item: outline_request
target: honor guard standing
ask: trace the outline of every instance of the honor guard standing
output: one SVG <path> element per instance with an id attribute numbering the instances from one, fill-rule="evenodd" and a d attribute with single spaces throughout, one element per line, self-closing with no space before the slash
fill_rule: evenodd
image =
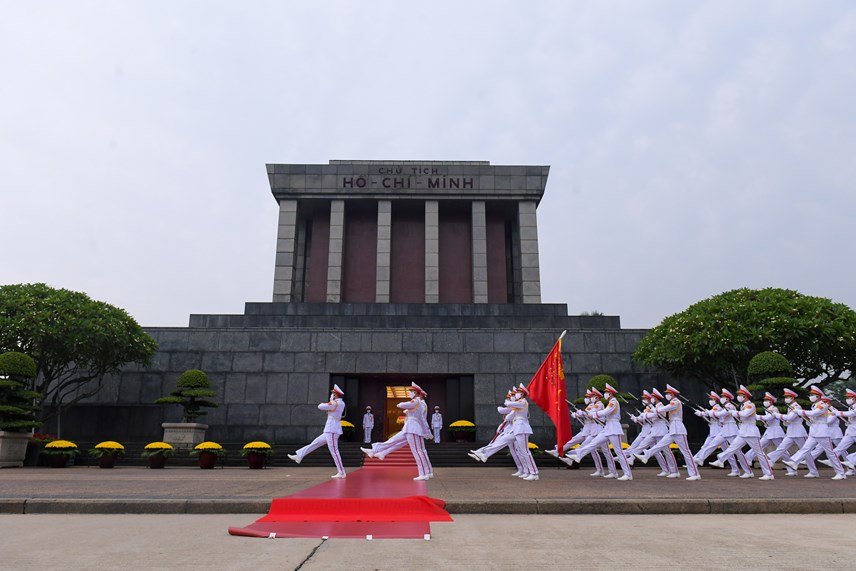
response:
<path id="1" fill-rule="evenodd" d="M 765 414 L 759 414 L 756 419 L 765 425 L 765 431 L 760 440 L 761 447 L 765 452 L 769 448 L 777 448 L 785 436 L 784 431 L 779 420 L 774 414 L 779 411 L 775 408 L 776 397 L 769 392 L 765 392 L 763 399 L 763 405 L 765 410 Z M 756 458 L 756 453 L 754 449 L 746 453 L 747 461 L 751 466 Z"/>
<path id="2" fill-rule="evenodd" d="M 757 412 L 755 404 L 751 401 L 752 395 L 745 386 L 740 385 L 737 398 L 741 405 L 740 410 L 732 410 L 730 415 L 739 421 L 739 433 L 726 450 L 719 454 L 716 460 L 710 465 L 722 468 L 724 467 L 723 460 L 740 452 L 744 446 L 749 445 L 755 453 L 759 461 L 763 474 L 760 480 L 774 480 L 770 463 L 760 444 L 760 432 L 756 423 Z M 748 473 L 741 474 L 740 478 L 751 478 L 755 476 L 749 469 Z"/>
<path id="3" fill-rule="evenodd" d="M 686 479 L 690 481 L 696 481 L 701 479 L 698 469 L 688 445 L 687 438 L 687 431 L 682 421 L 683 415 L 683 405 L 678 398 L 679 391 L 667 383 L 665 392 L 668 403 L 656 407 L 657 415 L 667 414 L 669 433 L 650 449 L 636 456 L 646 464 L 650 456 L 664 449 L 668 448 L 670 444 L 675 443 L 681 452 L 685 462 L 689 475 Z M 676 468 L 676 473 L 666 476 L 670 478 L 679 477 L 679 472 Z"/>
<path id="4" fill-rule="evenodd" d="M 810 472 L 805 477 L 818 477 L 817 469 L 811 454 L 812 450 L 820 443 L 836 474 L 832 480 L 846 480 L 845 471 L 838 457 L 834 452 L 829 432 L 828 416 L 830 416 L 829 405 L 820 399 L 825 396 L 822 390 L 813 384 L 810 390 L 809 398 L 813 404 L 810 410 L 802 410 L 801 415 L 808 420 L 810 425 L 808 438 L 802 448 L 792 457 L 791 461 L 784 461 L 785 464 L 795 470 L 800 462 L 805 461 Z"/>
<path id="5" fill-rule="evenodd" d="M 796 401 L 798 395 L 795 391 L 786 388 L 783 392 L 784 401 L 788 409 L 787 413 L 774 412 L 770 413 L 785 425 L 785 437 L 773 452 L 768 454 L 768 458 L 772 466 L 781 458 L 785 463 L 787 468 L 786 476 L 797 476 L 797 470 L 786 464 L 792 460 L 789 451 L 793 446 L 800 450 L 807 440 L 807 432 L 803 423 L 802 408 Z"/>
<path id="6" fill-rule="evenodd" d="M 337 469 L 337 473 L 331 477 L 344 479 L 346 475 L 338 448 L 338 440 L 343 431 L 340 423 L 345 407 L 343 399 L 344 393 L 338 386 L 334 384 L 329 401 L 318 405 L 319 410 L 325 411 L 327 415 L 326 423 L 322 433 L 308 445 L 298 450 L 293 454 L 287 454 L 290 459 L 299 464 L 305 456 L 326 443 Z"/>
<path id="7" fill-rule="evenodd" d="M 372 412 L 371 406 L 367 406 L 366 411 L 363 417 L 362 425 L 364 432 L 364 443 L 371 443 L 371 435 L 374 425 L 374 416 Z"/>
<path id="8" fill-rule="evenodd" d="M 434 406 L 434 412 L 432 416 L 431 427 L 432 425 L 433 433 L 434 443 L 439 444 L 441 440 L 441 430 L 443 426 L 443 418 L 439 406 Z"/>
<path id="9" fill-rule="evenodd" d="M 620 420 L 621 409 L 616 396 L 617 390 L 607 383 L 603 393 L 608 402 L 604 408 L 589 414 L 594 420 L 604 420 L 604 426 L 599 435 L 589 443 L 567 456 L 569 460 L 576 462 L 599 446 L 606 444 L 608 460 L 614 464 L 612 456 L 607 446 L 611 445 L 616 454 L 623 473 L 617 480 L 624 481 L 632 480 L 632 473 L 628 462 L 623 453 L 621 444 L 623 433 Z"/>

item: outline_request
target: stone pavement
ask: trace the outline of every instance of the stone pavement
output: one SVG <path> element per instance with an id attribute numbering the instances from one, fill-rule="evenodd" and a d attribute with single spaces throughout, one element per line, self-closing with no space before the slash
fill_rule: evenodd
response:
<path id="1" fill-rule="evenodd" d="M 127 571 L 159 569 L 202 570 L 350 570 L 486 570 L 631 569 L 635 571 L 677 569 L 709 570 L 738 569 L 780 570 L 849 569 L 856 558 L 856 517 L 841 514 L 777 515 L 658 515 L 654 516 L 568 515 L 458 515 L 452 523 L 431 523 L 431 539 L 366 540 L 362 539 L 264 539 L 228 536 L 227 527 L 251 522 L 254 516 L 237 514 L 191 515 L 69 515 L 41 514 L 22 516 L 0 515 L 0 570 L 115 570 Z M 820 542 L 806 541 L 809 537 L 822 538 Z"/>
<path id="2" fill-rule="evenodd" d="M 822 470 L 820 479 L 786 478 L 783 470 L 775 470 L 776 480 L 769 482 L 728 478 L 724 470 L 703 468 L 701 482 L 657 478 L 655 468 L 636 468 L 631 483 L 590 477 L 587 469 L 542 468 L 540 481 L 526 482 L 510 476 L 511 469 L 476 465 L 471 468 L 435 468 L 435 478 L 428 482 L 428 495 L 447 501 L 447 510 L 453 514 L 696 514 L 719 513 L 744 514 L 779 513 L 856 513 L 856 478 L 832 482 L 830 470 Z M 187 467 L 168 467 L 162 470 L 120 466 L 111 470 L 78 466 L 61 469 L 29 468 L 0 470 L 0 513 L 158 513 L 163 514 L 266 513 L 272 498 L 284 496 L 328 480 L 332 470 L 300 466 L 252 470 L 238 467 L 209 470 Z"/>

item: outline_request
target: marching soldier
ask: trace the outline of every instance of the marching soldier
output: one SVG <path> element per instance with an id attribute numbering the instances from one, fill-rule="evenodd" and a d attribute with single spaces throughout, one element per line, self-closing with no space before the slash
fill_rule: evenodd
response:
<path id="1" fill-rule="evenodd" d="M 718 447 L 725 443 L 724 437 L 721 437 L 722 426 L 722 422 L 712 416 L 712 413 L 721 409 L 719 400 L 721 396 L 712 390 L 709 394 L 709 410 L 696 410 L 695 415 L 705 419 L 709 426 L 709 434 L 701 447 L 694 457 L 694 461 L 698 466 L 702 466 L 704 461 L 710 453 Z M 726 459 L 732 471 L 727 476 L 738 476 L 739 473 L 736 461 L 733 456 Z M 727 444 L 721 448 L 726 448 Z"/>
<path id="2" fill-rule="evenodd" d="M 434 477 L 433 470 L 424 445 L 424 439 L 432 437 L 427 421 L 427 406 L 423 400 L 428 394 L 413 381 L 408 392 L 410 400 L 398 403 L 396 406 L 404 411 L 405 421 L 401 431 L 383 443 L 374 443 L 371 448 L 361 448 L 360 450 L 368 456 L 382 460 L 390 453 L 408 444 L 414 459 L 417 465 L 418 475 L 414 480 L 427 480 Z"/>
<path id="3" fill-rule="evenodd" d="M 765 452 L 769 447 L 776 448 L 786 436 L 779 420 L 773 413 L 779 412 L 775 407 L 776 397 L 769 392 L 765 392 L 763 399 L 763 405 L 765 410 L 765 414 L 759 414 L 756 419 L 765 425 L 765 431 L 760 440 L 761 447 Z M 756 451 L 753 449 L 746 453 L 747 461 L 751 466 L 756 458 Z"/>
<path id="4" fill-rule="evenodd" d="M 364 443 L 371 443 L 371 435 L 374 425 L 374 416 L 372 412 L 371 406 L 367 406 L 366 411 L 363 418 L 362 424 L 364 431 Z"/>
<path id="5" fill-rule="evenodd" d="M 539 479 L 538 469 L 528 447 L 528 435 L 533 433 L 528 418 L 528 402 L 525 397 L 529 394 L 528 389 L 521 384 L 517 388 L 512 398 L 505 401 L 504 405 L 513 411 L 511 429 L 503 438 L 499 438 L 492 444 L 477 450 L 471 450 L 468 455 L 477 460 L 485 463 L 489 457 L 505 446 L 516 446 L 522 464 L 526 474 L 522 479 L 529 481 L 534 481 Z"/>
<path id="6" fill-rule="evenodd" d="M 512 475 L 516 477 L 524 478 L 529 475 L 528 469 L 523 461 L 515 443 L 516 439 L 511 430 L 514 413 L 514 409 L 501 405 L 497 407 L 497 411 L 503 415 L 503 421 L 498 427 L 494 436 L 488 444 L 476 450 L 471 450 L 467 455 L 481 463 L 482 457 L 487 458 L 494 454 L 503 447 L 507 446 L 515 464 L 517 469 Z M 516 387 L 513 387 L 506 395 L 506 401 L 511 400 L 516 391 Z"/>
<path id="7" fill-rule="evenodd" d="M 308 445 L 298 450 L 293 454 L 288 454 L 289 458 L 299 465 L 305 456 L 326 443 L 337 469 L 337 473 L 331 477 L 344 479 L 346 475 L 338 448 L 338 440 L 343 431 L 340 423 L 345 407 L 343 399 L 344 393 L 338 386 L 334 384 L 329 401 L 318 405 L 319 410 L 325 411 L 327 415 L 326 423 L 322 433 Z"/>
<path id="8" fill-rule="evenodd" d="M 821 389 L 812 384 L 809 397 L 813 404 L 810 410 L 802 409 L 801 414 L 810 424 L 808 437 L 804 445 L 792 458 L 790 462 L 784 461 L 786 465 L 796 470 L 799 463 L 805 460 L 809 470 L 807 477 L 818 477 L 817 469 L 811 454 L 815 446 L 821 445 L 836 474 L 832 480 L 846 480 L 845 471 L 838 457 L 834 452 L 832 442 L 829 435 L 830 429 L 828 422 L 829 413 L 829 405 L 821 399 L 826 396 Z"/>
<path id="9" fill-rule="evenodd" d="M 642 394 L 642 401 L 645 408 L 637 418 L 647 426 L 648 430 L 645 439 L 624 451 L 626 457 L 632 467 L 636 459 L 635 454 L 643 452 L 658 443 L 660 439 L 668 433 L 668 426 L 664 417 L 656 413 L 656 406 L 662 395 L 654 388 L 650 394 L 646 389 Z M 657 476 L 663 477 L 678 473 L 677 463 L 670 448 L 665 451 L 659 451 L 654 455 L 661 469 Z"/>
<path id="10" fill-rule="evenodd" d="M 603 393 L 608 402 L 604 409 L 591 413 L 591 417 L 596 420 L 601 419 L 605 421 L 604 427 L 598 436 L 589 443 L 567 456 L 569 460 L 577 462 L 583 457 L 592 451 L 598 446 L 602 446 L 606 443 L 611 445 L 616 454 L 623 473 L 617 480 L 624 481 L 632 480 L 632 475 L 630 467 L 621 447 L 623 431 L 620 421 L 620 405 L 616 397 L 617 390 L 607 383 Z M 608 460 L 613 458 L 607 447 Z"/>
<path id="11" fill-rule="evenodd" d="M 759 460 L 763 475 L 760 480 L 768 481 L 774 479 L 770 463 L 760 444 L 760 432 L 756 423 L 757 412 L 755 404 L 751 401 L 752 395 L 745 386 L 740 385 L 737 398 L 741 405 L 740 410 L 731 410 L 731 416 L 739 421 L 739 434 L 730 444 L 728 448 L 717 456 L 717 460 L 710 464 L 723 469 L 723 460 L 740 452 L 747 443 L 755 453 Z M 750 468 L 748 472 L 742 474 L 740 478 L 750 478 L 755 477 Z"/>
<path id="12" fill-rule="evenodd" d="M 670 444 L 675 443 L 681 452 L 685 462 L 689 475 L 686 479 L 690 481 L 696 481 L 701 479 L 698 469 L 688 445 L 686 429 L 682 421 L 683 413 L 683 405 L 678 398 L 679 391 L 667 383 L 665 393 L 668 404 L 656 406 L 657 415 L 667 414 L 669 433 L 662 437 L 660 441 L 648 450 L 636 455 L 643 463 L 647 463 L 650 456 L 664 449 L 668 449 Z M 676 474 L 680 475 L 676 468 Z M 674 477 L 671 473 L 668 477 Z"/>
<path id="13" fill-rule="evenodd" d="M 545 451 L 546 453 L 555 457 L 568 465 L 574 464 L 563 456 L 577 444 L 581 446 L 599 433 L 600 424 L 589 417 L 585 412 L 604 407 L 599 400 L 595 399 L 591 390 L 587 390 L 584 399 L 585 409 L 576 411 L 571 413 L 571 417 L 579 421 L 582 425 L 582 429 L 563 445 L 562 456 L 560 456 L 556 448 Z M 590 476 L 604 476 L 602 460 L 599 451 L 595 450 L 592 454 L 592 458 L 595 464 L 596 470 Z"/>
<path id="14" fill-rule="evenodd" d="M 716 446 L 720 446 L 724 443 L 723 449 L 729 447 L 738 435 L 739 431 L 735 419 L 735 417 L 731 414 L 737 410 L 733 403 L 734 395 L 727 389 L 723 388 L 720 394 L 720 409 L 715 411 L 710 411 L 711 418 L 721 421 L 722 427 L 719 437 L 715 439 L 716 445 L 711 447 L 712 443 L 710 444 L 708 449 L 700 451 L 697 455 L 698 457 L 697 464 L 702 463 L 715 450 Z M 749 478 L 751 473 L 751 469 L 742 451 L 737 451 L 735 455 L 738 463 L 743 472 L 741 477 Z M 737 476 L 736 472 L 732 471 L 728 476 Z"/>
<path id="15" fill-rule="evenodd" d="M 774 451 L 767 455 L 772 466 L 775 462 L 782 458 L 787 468 L 786 476 L 796 476 L 798 471 L 787 464 L 792 460 L 789 451 L 793 446 L 800 450 L 807 440 L 807 432 L 803 424 L 802 407 L 795 401 L 798 395 L 795 391 L 786 388 L 783 392 L 784 401 L 788 408 L 788 413 L 773 412 L 769 413 L 785 425 L 785 436 Z"/>
<path id="16" fill-rule="evenodd" d="M 853 462 L 847 456 L 849 448 L 856 442 L 856 392 L 850 389 L 846 389 L 846 403 L 849 408 L 845 411 L 838 411 L 837 416 L 845 421 L 846 426 L 846 430 L 841 441 L 833 451 L 842 458 L 842 463 L 848 468 L 848 472 L 854 472 L 854 467 Z M 845 473 L 845 475 L 854 475 L 850 474 Z"/>

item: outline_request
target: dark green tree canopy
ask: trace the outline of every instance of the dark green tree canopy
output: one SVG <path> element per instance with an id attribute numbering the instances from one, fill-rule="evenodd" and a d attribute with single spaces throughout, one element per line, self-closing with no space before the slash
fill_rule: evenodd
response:
<path id="1" fill-rule="evenodd" d="M 125 310 L 94 300 L 83 293 L 55 288 L 39 283 L 0 286 L 0 351 L 19 351 L 32 357 L 36 361 L 37 374 L 30 388 L 45 396 L 43 403 L 55 410 L 96 394 L 100 388 L 105 375 L 115 372 L 128 363 L 148 364 L 157 347 L 156 343 Z"/>
<path id="2" fill-rule="evenodd" d="M 41 395 L 27 388 L 31 380 L 36 374 L 37 369 L 35 361 L 27 355 L 19 352 L 7 352 L 0 355 L 0 430 L 7 431 L 24 431 L 40 426 L 41 422 L 35 420 L 35 414 L 40 408 L 36 403 L 41 399 Z"/>
<path id="3" fill-rule="evenodd" d="M 177 389 L 169 395 L 156 400 L 155 404 L 177 404 L 183 407 L 183 422 L 194 422 L 199 417 L 208 414 L 201 408 L 206 407 L 217 408 L 219 404 L 209 399 L 216 397 L 216 392 L 210 389 L 210 379 L 206 373 L 197 369 L 191 369 L 182 373 L 176 381 Z"/>
<path id="4" fill-rule="evenodd" d="M 764 351 L 754 356 L 750 361 L 747 370 L 747 376 L 752 383 L 772 377 L 785 377 L 793 375 L 793 367 L 787 359 L 778 353 L 771 351 Z"/>
<path id="5" fill-rule="evenodd" d="M 675 376 L 697 379 L 711 388 L 749 384 L 749 365 L 751 358 L 761 352 L 775 351 L 793 365 L 793 373 L 779 371 L 769 376 L 795 376 L 800 383 L 811 380 L 821 386 L 849 377 L 856 363 L 856 313 L 847 306 L 824 298 L 807 296 L 791 290 L 772 288 L 753 290 L 744 288 L 727 292 L 699 302 L 680 313 L 668 317 L 648 333 L 637 347 L 633 357 L 639 362 L 662 369 Z"/>
<path id="6" fill-rule="evenodd" d="M 589 381 L 587 385 L 587 389 L 598 388 L 596 389 L 602 393 L 607 383 L 612 387 L 617 388 L 618 384 L 616 380 L 612 376 L 605 374 L 599 374 L 592 377 Z"/>

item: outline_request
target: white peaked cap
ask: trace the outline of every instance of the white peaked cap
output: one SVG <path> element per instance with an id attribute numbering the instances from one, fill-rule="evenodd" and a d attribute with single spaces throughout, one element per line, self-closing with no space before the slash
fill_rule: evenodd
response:
<path id="1" fill-rule="evenodd" d="M 617 390 L 608 383 L 605 383 L 605 386 L 603 391 L 604 393 L 609 392 L 613 393 L 614 394 L 618 392 Z"/>
<path id="2" fill-rule="evenodd" d="M 526 396 L 530 395 L 529 394 L 529 391 L 527 387 L 526 387 L 521 383 L 519 384 L 519 388 L 518 390 L 524 394 Z"/>
<path id="3" fill-rule="evenodd" d="M 334 384 L 332 391 L 333 392 L 336 394 L 340 396 L 344 396 L 344 392 L 343 391 L 338 385 Z"/>

